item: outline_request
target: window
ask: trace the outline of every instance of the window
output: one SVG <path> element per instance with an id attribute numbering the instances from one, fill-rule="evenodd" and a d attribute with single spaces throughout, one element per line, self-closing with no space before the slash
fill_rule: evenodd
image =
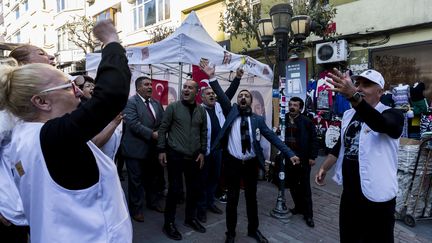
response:
<path id="1" fill-rule="evenodd" d="M 29 7 L 28 5 L 28 1 L 27 0 L 23 2 L 24 11 L 27 12 Z"/>
<path id="2" fill-rule="evenodd" d="M 65 0 L 57 0 L 57 12 L 63 11 L 65 8 Z"/>
<path id="3" fill-rule="evenodd" d="M 60 51 L 64 50 L 64 38 L 65 34 L 63 29 L 59 29 L 58 31 L 57 29 L 57 46 L 58 44 L 57 48 L 59 52 Z"/>
<path id="4" fill-rule="evenodd" d="M 170 0 L 137 0 L 133 9 L 134 26 L 134 30 L 136 30 L 156 23 L 157 22 L 170 18 Z"/>
<path id="5" fill-rule="evenodd" d="M 72 50 L 79 48 L 77 46 L 73 41 L 68 39 L 68 33 L 65 28 L 61 28 L 57 29 L 57 47 L 58 51 L 71 50 Z"/>
<path id="6" fill-rule="evenodd" d="M 60 12 L 69 9 L 73 9 L 80 8 L 82 4 L 82 0 L 56 0 L 57 2 L 57 12 Z"/>
<path id="7" fill-rule="evenodd" d="M 18 6 L 15 10 L 15 16 L 17 20 L 20 16 L 20 13 L 19 8 Z"/>
<path id="8" fill-rule="evenodd" d="M 144 12 L 145 20 L 145 26 L 148 26 L 153 24 L 156 23 L 156 9 L 155 0 L 150 0 L 146 2 L 144 6 L 145 6 Z"/>
<path id="9" fill-rule="evenodd" d="M 20 43 L 21 41 L 21 35 L 19 30 L 17 33 L 13 35 L 12 40 L 12 42 L 16 43 Z"/>
<path id="10" fill-rule="evenodd" d="M 110 8 L 98 14 L 94 17 L 95 21 L 98 21 L 107 19 L 111 19 L 113 22 L 115 26 L 116 22 L 116 14 L 117 10 L 113 8 Z"/>

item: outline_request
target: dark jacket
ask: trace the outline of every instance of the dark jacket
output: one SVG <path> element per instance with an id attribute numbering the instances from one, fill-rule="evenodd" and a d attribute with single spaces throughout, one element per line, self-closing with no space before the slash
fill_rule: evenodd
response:
<path id="1" fill-rule="evenodd" d="M 297 133 L 293 135 L 295 136 L 297 145 L 298 151 L 294 151 L 299 158 L 303 161 L 307 161 L 310 159 L 316 159 L 318 152 L 318 142 L 317 140 L 316 129 L 312 121 L 304 115 L 301 114 L 293 120 L 297 128 Z M 289 113 L 285 113 L 285 122 L 289 122 Z M 286 128 L 285 133 L 285 138 L 289 137 L 288 136 Z"/>
<path id="2" fill-rule="evenodd" d="M 149 151 L 156 148 L 157 141 L 152 138 L 152 133 L 158 130 L 163 116 L 163 106 L 156 100 L 150 98 L 150 102 L 155 112 L 155 121 L 153 122 L 152 114 L 151 114 L 140 96 L 137 94 L 130 98 L 123 112 L 125 116 L 124 120 L 125 126 L 125 130 L 123 131 L 122 148 L 123 156 L 129 158 L 140 159 L 144 159 L 148 156 Z"/>
<path id="3" fill-rule="evenodd" d="M 268 128 L 265 122 L 263 117 L 252 113 L 251 118 L 252 133 L 253 143 L 253 147 L 256 155 L 260 163 L 260 167 L 264 170 L 264 160 L 265 162 L 263 151 L 260 144 L 260 140 L 256 139 L 262 135 L 272 144 L 276 146 L 284 155 L 288 159 L 294 156 L 294 154 L 279 138 L 272 130 Z M 217 81 L 209 83 L 218 97 L 218 101 L 220 102 L 222 106 L 227 105 L 231 106 L 229 113 L 226 118 L 224 125 L 215 140 L 214 145 L 211 149 L 216 149 L 222 146 L 225 148 L 227 144 L 227 140 L 229 136 L 233 122 L 240 116 L 237 104 L 232 105 L 225 94 Z"/>
<path id="4" fill-rule="evenodd" d="M 190 113 L 189 108 L 184 105 L 181 100 L 168 105 L 164 114 L 162 122 L 159 128 L 158 141 L 157 149 L 161 152 L 165 152 L 167 146 L 176 151 L 182 154 L 195 157 L 199 153 L 206 154 L 207 148 L 207 115 L 204 107 L 197 105 L 193 112 L 192 119 Z"/>

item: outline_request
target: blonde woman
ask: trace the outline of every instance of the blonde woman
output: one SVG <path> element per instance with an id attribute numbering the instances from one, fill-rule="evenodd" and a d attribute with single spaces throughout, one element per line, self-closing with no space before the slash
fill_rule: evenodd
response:
<path id="1" fill-rule="evenodd" d="M 29 222 L 31 242 L 132 242 L 132 228 L 124 197 L 114 163 L 91 142 L 87 142 L 104 128 L 125 106 L 129 91 L 130 72 L 124 50 L 119 43 L 117 32 L 110 21 L 102 21 L 95 26 L 94 34 L 105 46 L 102 52 L 102 60 L 97 74 L 94 98 L 78 108 L 81 92 L 62 72 L 46 64 L 30 64 L 19 67 L 4 65 L 0 67 L 0 109 L 10 112 L 22 121 L 13 130 L 9 153 L 9 160 L 14 173 L 14 179 L 23 203 L 24 212 Z"/>

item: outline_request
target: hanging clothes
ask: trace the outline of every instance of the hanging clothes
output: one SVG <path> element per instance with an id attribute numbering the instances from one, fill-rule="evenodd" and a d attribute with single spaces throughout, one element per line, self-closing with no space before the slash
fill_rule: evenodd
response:
<path id="1" fill-rule="evenodd" d="M 349 101 L 342 95 L 338 93 L 337 93 L 334 100 L 333 107 L 333 111 L 336 115 L 341 116 L 342 116 L 345 111 L 351 108 L 351 105 Z"/>
<path id="2" fill-rule="evenodd" d="M 409 106 L 409 85 L 401 85 L 401 84 L 398 86 L 393 88 L 392 93 L 393 93 L 393 97 L 392 97 L 395 103 L 395 107 Z"/>

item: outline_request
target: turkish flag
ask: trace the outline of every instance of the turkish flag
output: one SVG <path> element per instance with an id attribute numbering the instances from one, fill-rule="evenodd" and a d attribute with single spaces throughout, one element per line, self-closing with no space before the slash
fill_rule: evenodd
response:
<path id="1" fill-rule="evenodd" d="M 152 87 L 153 91 L 152 94 L 152 98 L 159 101 L 161 104 L 162 105 L 168 105 L 168 81 L 164 80 L 162 80 L 152 79 Z"/>
<path id="2" fill-rule="evenodd" d="M 209 78 L 207 74 L 201 70 L 202 69 L 198 66 L 194 65 L 192 67 L 192 79 L 198 83 L 199 85 L 199 91 L 196 97 L 196 102 L 200 104 L 201 102 L 202 104 L 201 95 L 201 89 L 204 87 L 206 87 L 210 85 L 206 82 L 200 82 L 204 79 L 208 79 Z"/>

